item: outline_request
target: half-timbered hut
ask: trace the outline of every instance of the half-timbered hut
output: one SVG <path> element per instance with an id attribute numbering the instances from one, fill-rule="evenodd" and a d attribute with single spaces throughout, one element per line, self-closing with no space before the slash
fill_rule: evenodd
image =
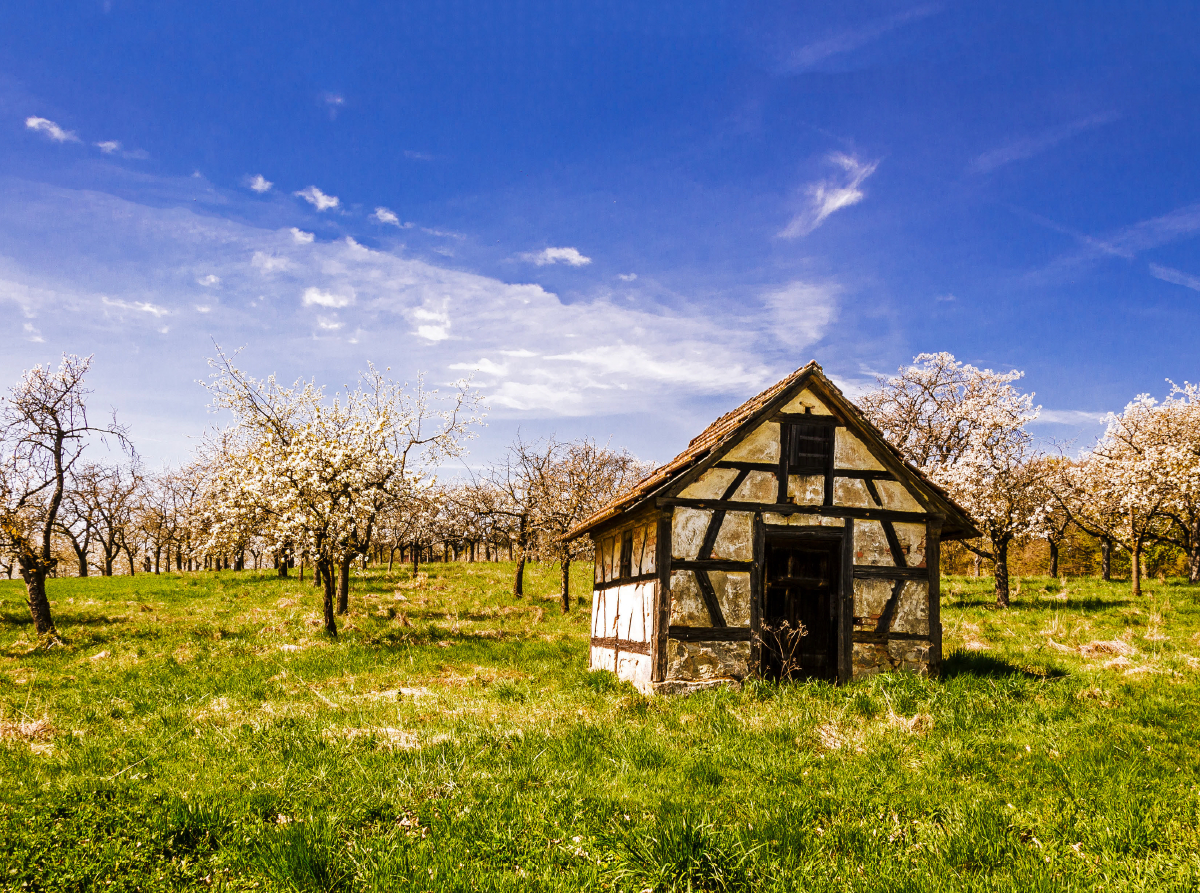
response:
<path id="1" fill-rule="evenodd" d="M 755 674 L 845 681 L 857 676 L 890 670 L 938 673 L 941 659 L 939 546 L 942 541 L 979 536 L 966 513 L 901 455 L 813 362 L 713 422 L 684 451 L 574 528 L 569 537 L 590 535 L 596 547 L 591 626 L 591 668 L 611 670 L 648 692 L 678 692 L 741 680 Z"/>

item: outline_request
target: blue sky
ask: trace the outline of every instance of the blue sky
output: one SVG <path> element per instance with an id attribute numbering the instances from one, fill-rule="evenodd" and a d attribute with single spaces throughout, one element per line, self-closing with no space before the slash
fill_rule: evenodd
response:
<path id="1" fill-rule="evenodd" d="M 213 342 L 243 350 L 248 370 L 342 385 L 368 362 L 442 383 L 471 372 L 492 410 L 472 461 L 492 457 L 514 433 L 593 436 L 665 460 L 712 418 L 813 357 L 852 393 L 922 351 L 946 350 L 979 366 L 1023 369 L 1044 410 L 1039 436 L 1090 442 L 1099 414 L 1197 375 L 1195 339 L 1200 330 L 1200 114 L 1200 10 L 1191 4 L 909 3 L 350 3 L 162 4 L 101 1 L 9 5 L 0 35 L 0 377 L 69 352 L 94 353 L 96 402 L 117 407 L 149 462 L 183 462 L 211 417 L 199 386 Z"/>

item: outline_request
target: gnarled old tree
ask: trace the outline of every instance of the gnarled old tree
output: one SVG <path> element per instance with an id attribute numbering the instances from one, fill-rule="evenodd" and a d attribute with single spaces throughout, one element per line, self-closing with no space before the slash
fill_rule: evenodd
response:
<path id="1" fill-rule="evenodd" d="M 460 454 L 475 416 L 476 397 L 462 381 L 445 404 L 418 379 L 414 389 L 386 378 L 371 365 L 353 390 L 329 398 L 312 382 L 297 381 L 291 388 L 280 385 L 273 376 L 261 381 L 243 373 L 219 348 L 210 389 L 214 408 L 231 411 L 235 422 L 209 443 L 209 480 L 205 495 L 210 548 L 239 540 L 248 529 L 270 539 L 270 549 L 280 551 L 288 544 L 313 558 L 323 582 L 325 631 L 336 637 L 335 574 L 347 554 L 357 554 L 378 511 L 416 489 L 440 461 Z"/>
<path id="2" fill-rule="evenodd" d="M 1022 394 L 1014 385 L 1024 374 L 1018 371 L 998 373 L 958 362 L 950 353 L 920 354 L 894 378 L 879 380 L 879 388 L 861 399 L 863 410 L 897 448 L 968 511 L 987 540 L 986 545 L 963 543 L 967 548 L 994 563 L 996 603 L 1003 608 L 1009 605 L 1008 550 L 1015 537 L 1038 533 L 1047 509 L 1048 494 L 1040 484 L 1041 470 L 1026 425 L 1037 418 L 1040 407 L 1034 407 L 1031 394 Z"/>
<path id="3" fill-rule="evenodd" d="M 112 436 L 121 447 L 131 450 L 126 432 L 113 417 L 107 425 L 93 425 L 88 418 L 86 401 L 90 393 L 83 384 L 92 359 L 65 354 L 57 370 L 40 364 L 25 372 L 19 382 L 0 401 L 0 549 L 14 553 L 27 589 L 28 604 L 38 637 L 57 636 L 44 582 L 57 563 L 52 543 L 69 477 L 92 436 Z"/>
<path id="4" fill-rule="evenodd" d="M 598 446 L 591 438 L 559 444 L 551 439 L 547 448 L 552 461 L 545 466 L 537 485 L 543 492 L 535 502 L 534 524 L 540 553 L 560 563 L 561 577 L 560 600 L 563 613 L 570 610 L 570 569 L 573 559 L 591 557 L 593 547 L 589 537 L 567 542 L 565 537 L 570 530 L 649 472 L 650 468 L 625 451 Z"/>

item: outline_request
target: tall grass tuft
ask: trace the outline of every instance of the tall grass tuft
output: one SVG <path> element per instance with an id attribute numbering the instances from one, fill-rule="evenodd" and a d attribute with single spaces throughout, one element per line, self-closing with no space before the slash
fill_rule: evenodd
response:
<path id="1" fill-rule="evenodd" d="M 651 828 L 641 825 L 613 829 L 606 842 L 616 859 L 615 880 L 632 882 L 638 890 L 650 890 L 656 893 L 675 893 L 679 891 L 712 891 L 716 893 L 738 893 L 752 889 L 751 872 L 753 858 L 761 847 L 747 847 L 741 838 L 718 827 L 706 816 L 668 813 L 660 816 Z"/>
<path id="2" fill-rule="evenodd" d="M 344 844 L 338 837 L 332 823 L 320 818 L 288 822 L 269 832 L 259 841 L 253 860 L 255 867 L 279 889 L 296 893 L 336 893 L 350 889 L 354 873 L 354 867 Z"/>

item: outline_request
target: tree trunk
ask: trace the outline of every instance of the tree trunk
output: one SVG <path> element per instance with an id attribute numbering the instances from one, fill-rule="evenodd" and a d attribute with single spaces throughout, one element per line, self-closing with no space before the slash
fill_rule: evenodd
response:
<path id="1" fill-rule="evenodd" d="M 390 576 L 392 572 L 396 547 L 394 546 L 390 546 L 388 552 L 388 567 L 387 574 Z"/>
<path id="2" fill-rule="evenodd" d="M 286 553 L 279 556 L 277 572 L 278 577 L 287 579 L 289 570 L 289 562 Z"/>
<path id="3" fill-rule="evenodd" d="M 83 550 L 78 550 L 77 553 L 79 573 L 79 577 L 87 577 L 89 568 L 88 569 L 87 550 L 85 547 Z"/>
<path id="4" fill-rule="evenodd" d="M 1189 583 L 1194 584 L 1200 581 L 1200 513 L 1198 513 L 1193 521 L 1190 540 L 1189 564 Z"/>
<path id="5" fill-rule="evenodd" d="M 1141 596 L 1141 578 L 1142 574 L 1141 563 L 1142 543 L 1140 539 L 1134 538 L 1133 545 L 1130 558 L 1131 562 L 1131 592 L 1134 597 Z"/>
<path id="6" fill-rule="evenodd" d="M 327 559 L 320 559 L 316 566 L 317 570 L 316 577 L 323 582 L 323 607 L 325 630 L 330 637 L 336 639 L 338 634 L 334 611 L 335 605 L 335 588 L 332 562 Z"/>
<path id="7" fill-rule="evenodd" d="M 130 576 L 135 576 L 135 565 L 133 553 L 130 549 L 126 548 L 125 550 L 129 566 L 129 572 Z"/>
<path id="8" fill-rule="evenodd" d="M 1050 554 L 1050 558 L 1049 577 L 1058 577 L 1059 573 L 1059 546 L 1057 541 L 1052 540 L 1049 542 Z"/>
<path id="9" fill-rule="evenodd" d="M 982 559 L 980 555 L 976 554 L 973 561 L 973 576 L 978 579 L 981 575 L 981 569 Z"/>
<path id="10" fill-rule="evenodd" d="M 344 615 L 348 610 L 348 598 L 350 569 L 354 558 L 353 554 L 347 554 L 339 563 L 337 593 L 337 614 Z"/>
<path id="11" fill-rule="evenodd" d="M 995 592 L 997 606 L 1001 608 L 1008 608 L 1010 603 L 1009 582 L 1009 577 L 1007 561 L 1008 547 L 1008 541 L 1004 540 L 999 543 L 993 543 Z"/>
<path id="12" fill-rule="evenodd" d="M 48 636 L 58 637 L 45 588 L 47 572 L 44 568 L 34 567 L 28 568 L 22 563 L 20 571 L 27 587 L 27 601 L 36 632 L 39 637 Z"/>
<path id="13" fill-rule="evenodd" d="M 298 577 L 299 582 L 302 583 L 304 582 L 305 559 L 301 558 Z"/>
<path id="14" fill-rule="evenodd" d="M 521 549 L 518 554 L 513 586 L 513 598 L 520 598 L 524 596 L 523 579 L 524 570 L 526 562 L 525 550 Z"/>
<path id="15" fill-rule="evenodd" d="M 570 608 L 570 572 L 571 560 L 568 556 L 561 561 L 561 607 L 564 614 L 569 612 Z"/>
<path id="16" fill-rule="evenodd" d="M 1111 582 L 1111 562 L 1112 542 L 1105 536 L 1101 541 L 1102 575 L 1102 580 L 1106 582 Z"/>
<path id="17" fill-rule="evenodd" d="M 414 580 L 418 572 L 420 546 L 417 544 L 413 544 L 410 550 L 412 559 L 412 573 Z"/>

